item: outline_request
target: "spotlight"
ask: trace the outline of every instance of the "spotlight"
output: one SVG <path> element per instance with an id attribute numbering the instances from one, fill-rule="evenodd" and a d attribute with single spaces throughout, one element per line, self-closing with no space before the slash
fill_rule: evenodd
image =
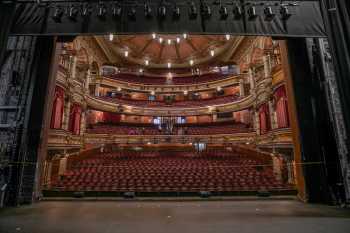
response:
<path id="1" fill-rule="evenodd" d="M 114 19 L 120 19 L 122 15 L 122 7 L 118 4 L 117 4 L 113 7 L 112 11 L 112 15 Z"/>
<path id="2" fill-rule="evenodd" d="M 101 20 L 105 20 L 106 18 L 106 11 L 107 11 L 105 6 L 103 5 L 105 4 L 99 4 L 98 9 L 97 17 Z"/>
<path id="3" fill-rule="evenodd" d="M 210 50 L 210 55 L 213 57 L 215 55 L 215 51 L 214 50 Z"/>
<path id="4" fill-rule="evenodd" d="M 177 36 L 176 41 L 179 45 L 181 39 L 178 37 Z"/>
<path id="5" fill-rule="evenodd" d="M 275 17 L 275 14 L 274 14 L 271 6 L 269 6 L 264 9 L 265 20 L 270 21 Z"/>
<path id="6" fill-rule="evenodd" d="M 161 37 L 159 37 L 159 43 L 162 43 L 163 42 L 163 38 Z"/>
<path id="7" fill-rule="evenodd" d="M 171 68 L 171 63 L 169 61 L 167 64 L 168 69 L 169 68 Z"/>
<path id="8" fill-rule="evenodd" d="M 139 73 L 143 73 L 143 69 L 141 67 L 139 70 Z"/>
<path id="9" fill-rule="evenodd" d="M 146 18 L 152 18 L 152 10 L 150 6 L 146 3 L 145 2 L 144 9 L 144 13 Z"/>
<path id="10" fill-rule="evenodd" d="M 180 9 L 176 4 L 173 9 L 173 18 L 174 20 L 178 20 L 180 17 Z"/>
<path id="11" fill-rule="evenodd" d="M 169 38 L 167 41 L 168 45 L 171 45 L 171 40 Z"/>
<path id="12" fill-rule="evenodd" d="M 74 6 L 70 6 L 69 8 L 68 17 L 70 20 L 75 21 L 76 21 L 77 15 L 78 15 L 78 11 L 76 7 Z"/>
<path id="13" fill-rule="evenodd" d="M 247 11 L 249 19 L 249 20 L 253 20 L 253 19 L 257 18 L 257 15 L 255 6 L 250 6 L 252 7 L 249 7 L 248 11 Z"/>
<path id="14" fill-rule="evenodd" d="M 204 4 L 206 5 L 201 5 L 201 14 L 203 18 L 208 19 L 210 18 L 212 14 L 211 9 L 208 5 Z"/>
<path id="15" fill-rule="evenodd" d="M 128 14 L 128 18 L 131 20 L 135 21 L 136 19 L 136 11 L 135 7 L 133 7 L 129 10 Z"/>
<path id="16" fill-rule="evenodd" d="M 292 14 L 290 13 L 288 7 L 286 6 L 281 6 L 280 13 L 283 20 L 286 20 L 290 18 Z"/>
<path id="17" fill-rule="evenodd" d="M 115 36 L 111 33 L 110 35 L 109 33 L 109 40 L 112 41 L 113 41 L 114 37 Z"/>
<path id="18" fill-rule="evenodd" d="M 166 15 L 166 7 L 164 5 L 160 5 L 158 9 L 158 17 L 161 19 L 165 19 Z"/>
<path id="19" fill-rule="evenodd" d="M 233 9 L 234 20 L 235 19 L 241 19 L 243 15 L 242 10 L 242 8 L 240 6 L 236 5 Z"/>
<path id="20" fill-rule="evenodd" d="M 145 61 L 145 65 L 148 66 L 149 64 L 149 60 L 146 59 Z"/>
<path id="21" fill-rule="evenodd" d="M 156 39 L 156 33 L 152 33 L 152 38 L 155 39 Z"/>
<path id="22" fill-rule="evenodd" d="M 226 40 L 230 40 L 231 37 L 230 34 L 226 34 L 225 36 Z"/>
<path id="23" fill-rule="evenodd" d="M 191 59 L 189 62 L 191 66 L 194 64 L 194 61 Z"/>
<path id="24" fill-rule="evenodd" d="M 222 20 L 226 20 L 228 16 L 228 12 L 227 7 L 223 6 L 221 6 L 219 11 L 220 15 L 220 19 Z"/>
<path id="25" fill-rule="evenodd" d="M 185 32 L 183 35 L 184 40 L 185 39 L 187 39 L 187 35 L 188 36 Z"/>
<path id="26" fill-rule="evenodd" d="M 125 57 L 128 57 L 129 53 L 128 51 L 125 51 L 124 54 Z"/>
<path id="27" fill-rule="evenodd" d="M 63 15 L 63 11 L 61 7 L 57 6 L 56 8 L 55 6 L 54 12 L 52 18 L 56 23 L 60 23 L 62 22 L 61 19 Z"/>
<path id="28" fill-rule="evenodd" d="M 192 1 L 190 5 L 189 14 L 190 19 L 196 19 L 196 18 L 198 14 L 196 6 L 194 2 Z"/>
<path id="29" fill-rule="evenodd" d="M 83 18 L 89 18 L 89 15 L 90 17 L 92 11 L 91 7 L 85 4 L 82 9 L 82 10 L 81 14 Z"/>

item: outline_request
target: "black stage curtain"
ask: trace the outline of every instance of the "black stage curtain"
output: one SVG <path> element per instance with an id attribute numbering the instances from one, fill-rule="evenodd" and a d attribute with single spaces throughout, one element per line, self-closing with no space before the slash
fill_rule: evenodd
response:
<path id="1" fill-rule="evenodd" d="M 1 67 L 6 50 L 6 46 L 11 27 L 11 23 L 12 21 L 15 8 L 15 4 L 3 3 L 0 2 L 0 67 Z"/>
<path id="2" fill-rule="evenodd" d="M 348 8 L 349 4 L 348 0 L 321 0 L 321 7 L 332 53 L 339 93 L 344 116 L 343 116 L 346 129 L 347 138 L 348 158 L 350 158 L 350 85 L 350 81 L 349 77 L 350 71 L 350 21 Z"/>
<path id="3" fill-rule="evenodd" d="M 200 0 L 193 1 L 197 7 L 198 15 L 195 19 L 190 19 L 189 14 L 189 5 L 187 1 L 181 0 L 177 2 L 181 12 L 180 19 L 175 20 L 172 16 L 173 4 L 166 4 L 167 14 L 163 20 L 157 17 L 157 8 L 162 0 L 153 0 L 151 5 L 153 12 L 153 17 L 147 19 L 144 14 L 144 6 L 142 1 L 137 4 L 127 4 L 128 1 L 123 1 L 122 10 L 123 14 L 119 20 L 112 17 L 113 2 L 105 1 L 107 11 L 105 19 L 99 19 L 97 15 L 98 3 L 94 2 L 89 2 L 93 13 L 88 17 L 84 18 L 78 13 L 76 20 L 69 19 L 66 14 L 61 18 L 61 22 L 56 22 L 52 19 L 56 5 L 52 4 L 46 6 L 30 3 L 18 3 L 16 11 L 16 21 L 11 34 L 53 34 L 57 35 L 68 34 L 79 34 L 83 33 L 90 34 L 123 33 L 149 33 L 153 32 L 170 33 L 179 33 L 188 32 L 202 34 L 230 33 L 240 35 L 261 35 L 282 36 L 305 37 L 325 37 L 325 32 L 319 5 L 318 1 L 297 1 L 297 6 L 287 6 L 292 15 L 289 19 L 283 20 L 280 14 L 280 6 L 273 5 L 281 1 L 263 1 L 265 5 L 256 4 L 256 12 L 257 16 L 253 20 L 247 13 L 249 5 L 243 4 L 243 15 L 240 19 L 235 19 L 233 11 L 235 4 L 225 4 L 229 13 L 227 19 L 222 19 L 219 12 L 220 6 L 209 2 L 212 12 L 212 16 L 208 19 L 200 14 Z M 276 15 L 273 19 L 267 20 L 264 14 L 264 8 L 269 4 Z M 136 10 L 135 21 L 129 18 L 128 13 L 133 6 Z M 67 10 L 72 4 L 70 3 L 58 3 Z M 79 5 L 79 13 L 81 10 L 81 5 Z"/>

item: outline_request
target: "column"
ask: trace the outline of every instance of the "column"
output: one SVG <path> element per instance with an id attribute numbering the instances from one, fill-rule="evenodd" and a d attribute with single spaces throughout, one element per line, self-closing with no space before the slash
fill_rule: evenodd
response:
<path id="1" fill-rule="evenodd" d="M 257 135 L 260 135 L 260 124 L 259 113 L 257 109 L 256 109 L 254 113 L 255 123 L 254 125 L 256 132 Z"/>
<path id="2" fill-rule="evenodd" d="M 244 81 L 245 80 L 241 79 L 239 81 L 240 92 L 240 96 L 243 97 L 245 96 Z"/>
<path id="3" fill-rule="evenodd" d="M 80 135 L 83 135 L 85 133 L 86 125 L 86 112 L 85 108 L 83 109 L 82 110 L 80 124 Z"/>
<path id="4" fill-rule="evenodd" d="M 59 167 L 58 174 L 59 176 L 63 176 L 65 173 L 67 169 L 67 155 L 66 155 L 60 159 L 59 163 Z"/>
<path id="5" fill-rule="evenodd" d="M 97 83 L 95 85 L 95 96 L 99 96 L 100 93 L 99 92 L 100 85 L 101 84 Z"/>
<path id="6" fill-rule="evenodd" d="M 269 110 L 269 114 L 271 125 L 271 129 L 279 128 L 277 126 L 277 122 L 276 113 L 275 109 L 274 109 L 272 101 L 270 101 L 268 102 Z"/>
<path id="7" fill-rule="evenodd" d="M 253 72 L 252 68 L 249 68 L 248 78 L 249 80 L 251 90 L 252 89 L 256 88 L 255 87 L 255 83 L 254 79 Z"/>
<path id="8" fill-rule="evenodd" d="M 76 77 L 76 69 L 77 57 L 75 56 L 71 56 L 70 59 L 70 72 L 71 76 L 70 77 L 71 79 L 75 79 Z"/>
<path id="9" fill-rule="evenodd" d="M 217 122 L 217 113 L 215 113 L 217 112 L 213 113 L 212 118 L 213 122 Z"/>
<path id="10" fill-rule="evenodd" d="M 281 161 L 280 158 L 274 155 L 272 155 L 273 167 L 274 174 L 277 180 L 280 181 L 282 180 L 282 173 L 281 169 L 282 169 L 281 165 Z"/>
<path id="11" fill-rule="evenodd" d="M 71 101 L 68 99 L 66 102 L 64 109 L 63 121 L 62 125 L 62 129 L 67 130 L 68 130 L 70 111 L 71 105 Z"/>
<path id="12" fill-rule="evenodd" d="M 269 55 L 265 55 L 264 57 L 263 55 L 264 69 L 264 74 L 265 78 L 269 77 L 271 74 L 271 70 L 270 57 Z"/>
<path id="13" fill-rule="evenodd" d="M 85 82 L 85 92 L 88 93 L 89 93 L 89 86 L 91 77 L 90 68 L 89 70 L 88 68 L 86 77 Z"/>

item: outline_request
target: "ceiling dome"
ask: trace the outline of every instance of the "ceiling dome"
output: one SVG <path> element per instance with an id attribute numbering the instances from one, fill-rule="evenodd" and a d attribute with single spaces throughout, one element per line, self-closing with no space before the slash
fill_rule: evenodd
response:
<path id="1" fill-rule="evenodd" d="M 151 68 L 181 68 L 217 62 L 219 57 L 224 53 L 226 53 L 233 45 L 235 41 L 235 37 L 222 35 L 175 35 L 169 34 L 165 35 L 149 34 L 147 35 L 120 35 L 111 37 L 107 36 L 98 39 L 99 43 L 103 43 L 104 47 L 108 49 L 111 54 L 115 56 L 114 62 L 119 63 L 127 63 L 136 65 L 148 66 Z"/>

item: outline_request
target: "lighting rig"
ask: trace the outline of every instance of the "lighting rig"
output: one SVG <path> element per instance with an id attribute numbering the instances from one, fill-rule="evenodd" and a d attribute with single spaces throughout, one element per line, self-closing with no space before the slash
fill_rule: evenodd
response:
<path id="1" fill-rule="evenodd" d="M 84 19 L 95 16 L 102 21 L 106 20 L 108 16 L 112 16 L 113 19 L 120 20 L 125 12 L 129 20 L 134 21 L 136 20 L 138 6 L 143 6 L 144 17 L 149 19 L 153 17 L 153 9 L 156 9 L 158 19 L 165 20 L 170 11 L 173 20 L 178 20 L 182 17 L 181 9 L 188 8 L 188 18 L 191 20 L 196 20 L 199 13 L 203 19 L 208 20 L 212 18 L 214 9 L 218 11 L 220 20 L 243 20 L 245 17 L 249 20 L 253 20 L 260 16 L 257 9 L 263 8 L 263 13 L 262 17 L 267 21 L 273 20 L 276 16 L 280 16 L 280 20 L 288 20 L 292 15 L 290 8 L 298 6 L 298 3 L 273 0 L 266 2 L 262 1 L 258 2 L 251 0 L 242 1 L 240 0 L 216 0 L 212 2 L 209 0 L 200 0 L 198 4 L 193 0 L 186 2 L 179 2 L 167 0 L 162 0 L 158 2 L 158 6 L 150 0 L 135 0 L 132 4 L 122 0 L 109 1 L 90 2 L 80 3 L 82 2 L 61 3 L 57 1 L 49 5 L 53 8 L 51 17 L 55 23 L 62 23 L 62 18 L 65 17 L 72 21 L 77 21 L 79 15 Z"/>

